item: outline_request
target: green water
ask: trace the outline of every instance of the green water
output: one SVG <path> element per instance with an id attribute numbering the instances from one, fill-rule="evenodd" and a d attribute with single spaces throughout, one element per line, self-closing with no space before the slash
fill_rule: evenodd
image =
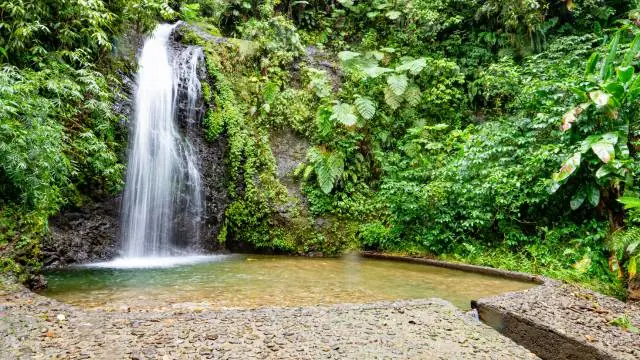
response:
<path id="1" fill-rule="evenodd" d="M 179 307 L 185 303 L 196 304 L 205 308 L 249 308 L 275 306 L 304 306 L 341 303 L 362 303 L 386 300 L 426 299 L 435 297 L 447 300 L 463 309 L 469 309 L 470 300 L 530 288 L 533 284 L 466 272 L 422 265 L 362 258 L 356 254 L 334 259 L 274 256 L 232 255 L 217 258 L 213 261 L 169 268 L 141 269 L 76 268 L 50 272 L 46 275 L 50 286 L 43 294 L 61 301 L 85 307 L 119 308 L 126 306 L 133 308 L 150 308 Z"/>

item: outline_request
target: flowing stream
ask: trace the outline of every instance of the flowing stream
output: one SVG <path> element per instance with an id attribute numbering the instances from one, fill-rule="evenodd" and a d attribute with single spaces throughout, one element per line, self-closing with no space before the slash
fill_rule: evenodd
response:
<path id="1" fill-rule="evenodd" d="M 199 245 L 200 229 L 204 213 L 204 201 L 201 176 L 198 170 L 198 159 L 191 145 L 180 133 L 177 122 L 178 107 L 187 108 L 181 114 L 183 122 L 189 126 L 197 121 L 196 103 L 201 94 L 201 85 L 197 76 L 197 66 L 202 56 L 202 50 L 194 46 L 179 50 L 171 49 L 169 38 L 176 25 L 162 24 L 157 27 L 150 38 L 145 41 L 140 57 L 135 98 L 135 115 L 130 144 L 127 174 L 123 199 L 122 224 L 123 256 L 130 259 L 164 257 L 193 252 Z"/>

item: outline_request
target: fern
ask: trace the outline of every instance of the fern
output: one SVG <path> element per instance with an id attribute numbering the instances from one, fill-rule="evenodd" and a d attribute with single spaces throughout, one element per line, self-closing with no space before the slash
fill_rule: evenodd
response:
<path id="1" fill-rule="evenodd" d="M 391 75 L 387 77 L 387 83 L 395 95 L 399 96 L 403 95 L 408 86 L 408 77 L 404 74 L 399 74 L 395 75 Z"/>
<path id="2" fill-rule="evenodd" d="M 408 104 L 412 106 L 415 106 L 419 104 L 421 100 L 422 94 L 419 87 L 415 84 L 411 84 L 407 89 L 404 95 L 404 97 Z"/>
<path id="3" fill-rule="evenodd" d="M 389 87 L 385 87 L 383 91 L 384 93 L 385 103 L 393 110 L 395 110 L 399 108 L 401 104 L 402 98 L 394 93 Z"/>
<path id="4" fill-rule="evenodd" d="M 426 66 L 426 59 L 424 58 L 418 58 L 420 59 L 411 60 L 403 62 L 401 65 L 396 68 L 396 72 L 402 72 L 407 71 L 412 75 L 416 75 L 420 73 Z"/>
<path id="5" fill-rule="evenodd" d="M 356 108 L 362 117 L 367 120 L 372 119 L 375 114 L 376 110 L 375 103 L 369 98 L 357 95 L 354 104 Z"/>
<path id="6" fill-rule="evenodd" d="M 353 113 L 351 105 L 344 103 L 340 103 L 333 106 L 332 110 L 333 114 L 331 116 L 331 120 L 335 120 L 348 127 L 354 126 L 357 121 L 357 117 Z"/>

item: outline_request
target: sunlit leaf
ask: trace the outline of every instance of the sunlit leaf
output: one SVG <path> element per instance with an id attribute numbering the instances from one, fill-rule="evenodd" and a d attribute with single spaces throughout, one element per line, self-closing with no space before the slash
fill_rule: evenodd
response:
<path id="1" fill-rule="evenodd" d="M 351 105 L 344 103 L 333 105 L 332 110 L 331 120 L 336 120 L 344 125 L 349 127 L 355 125 L 357 121 L 357 117 L 353 113 Z"/>
<path id="2" fill-rule="evenodd" d="M 392 91 L 398 96 L 402 96 L 407 88 L 408 84 L 408 77 L 404 74 L 395 74 L 387 76 L 387 83 Z"/>
<path id="3" fill-rule="evenodd" d="M 356 108 L 360 114 L 363 118 L 368 120 L 372 118 L 375 114 L 376 109 L 375 104 L 373 101 L 366 97 L 358 96 L 355 100 L 354 104 Z"/>
<path id="4" fill-rule="evenodd" d="M 593 91 L 589 93 L 589 96 L 591 100 L 595 103 L 598 108 L 601 108 L 609 104 L 610 95 L 602 91 L 598 90 L 597 91 Z"/>
<path id="5" fill-rule="evenodd" d="M 385 14 L 385 15 L 388 19 L 392 20 L 396 20 L 397 19 L 401 16 L 401 12 L 397 11 L 390 11 Z"/>
<path id="6" fill-rule="evenodd" d="M 426 59 L 424 58 L 419 58 L 417 59 L 408 61 L 403 63 L 399 66 L 396 69 L 397 72 L 409 71 L 412 75 L 416 75 L 422 71 L 426 66 Z"/>
<path id="7" fill-rule="evenodd" d="M 361 56 L 361 54 L 356 52 L 348 51 L 343 51 L 338 53 L 338 58 L 343 62 L 347 62 Z"/>
<path id="8" fill-rule="evenodd" d="M 560 169 L 557 173 L 553 174 L 553 181 L 560 182 L 564 180 L 574 173 L 579 166 L 581 161 L 581 155 L 579 152 L 574 154 L 571 158 L 567 159 Z"/>
<path id="9" fill-rule="evenodd" d="M 632 78 L 634 73 L 634 67 L 632 66 L 624 66 L 616 68 L 616 71 L 618 79 L 624 83 L 625 83 L 629 82 Z"/>
<path id="10" fill-rule="evenodd" d="M 395 94 L 393 90 L 392 91 L 390 87 L 385 87 L 383 90 L 386 104 L 394 110 L 395 110 L 400 107 L 400 106 L 402 99 L 401 97 Z"/>
<path id="11" fill-rule="evenodd" d="M 591 146 L 592 151 L 597 155 L 600 160 L 606 164 L 614 158 L 615 151 L 613 145 L 608 141 L 604 139 L 592 145 Z"/>

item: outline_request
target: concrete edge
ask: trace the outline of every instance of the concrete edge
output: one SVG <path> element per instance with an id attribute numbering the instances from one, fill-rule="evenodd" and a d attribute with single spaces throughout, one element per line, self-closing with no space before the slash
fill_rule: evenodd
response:
<path id="1" fill-rule="evenodd" d="M 395 261 L 421 264 L 457 270 L 482 274 L 538 284 L 539 285 L 549 285 L 555 283 L 556 281 L 543 276 L 519 272 L 510 271 L 483 266 L 474 265 L 450 262 L 439 260 L 417 257 L 393 255 L 382 254 L 375 252 L 361 252 L 361 256 L 368 258 L 372 258 Z"/>
<path id="2" fill-rule="evenodd" d="M 571 360 L 575 359 L 586 360 L 614 360 L 619 359 L 602 350 L 583 341 L 578 340 L 544 324 L 534 322 L 515 313 L 491 305 L 480 300 L 473 303 L 473 308 L 477 310 L 479 318 L 486 324 L 523 347 L 529 350 L 544 360 Z"/>

